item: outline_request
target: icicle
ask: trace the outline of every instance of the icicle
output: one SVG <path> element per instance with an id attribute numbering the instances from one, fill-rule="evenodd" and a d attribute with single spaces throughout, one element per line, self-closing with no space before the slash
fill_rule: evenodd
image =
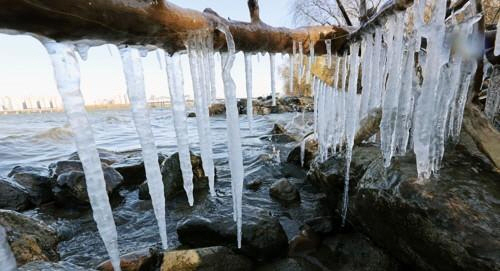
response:
<path id="1" fill-rule="evenodd" d="M 379 28 L 375 28 L 375 37 L 373 53 L 372 65 L 371 72 L 372 72 L 371 77 L 372 78 L 371 87 L 372 91 L 370 92 L 369 101 L 368 111 L 379 106 L 380 105 L 381 89 L 381 79 L 380 72 L 384 70 L 380 66 L 381 61 L 382 45 L 382 30 Z"/>
<path id="2" fill-rule="evenodd" d="M 2 270 L 7 271 L 16 271 L 17 269 L 16 264 L 16 260 L 9 246 L 7 239 L 7 235 L 5 230 L 1 225 L 0 227 L 0 262 L 2 266 Z"/>
<path id="3" fill-rule="evenodd" d="M 88 52 L 90 48 L 91 47 L 87 44 L 83 43 L 77 43 L 75 47 L 82 60 L 86 61 L 88 58 Z"/>
<path id="4" fill-rule="evenodd" d="M 161 70 L 165 69 L 163 67 L 162 55 L 161 57 L 162 53 L 164 56 L 164 53 L 162 49 L 157 49 L 156 52 L 156 56 L 159 66 L 160 70 Z"/>
<path id="5" fill-rule="evenodd" d="M 308 70 L 306 76 L 306 81 L 309 85 L 311 78 L 312 68 L 315 55 L 314 43 L 311 40 L 309 43 L 309 53 L 310 51 L 308 62 Z"/>
<path id="6" fill-rule="evenodd" d="M 211 35 L 207 33 L 203 33 L 206 35 L 202 36 L 201 35 L 202 45 L 202 51 L 203 55 L 202 64 L 203 65 L 202 69 L 204 72 L 204 77 L 205 91 L 203 92 L 203 96 L 205 100 L 204 109 L 206 108 L 208 110 L 208 108 L 211 103 L 212 99 L 211 97 L 212 91 L 211 89 L 213 85 L 213 82 L 211 78 L 210 63 L 209 59 L 210 59 L 210 51 L 209 44 L 211 40 L 212 42 L 212 35 Z"/>
<path id="7" fill-rule="evenodd" d="M 352 152 L 354 144 L 354 139 L 357 128 L 357 124 L 359 109 L 359 99 L 357 99 L 357 85 L 358 79 L 359 57 L 358 58 L 359 47 L 359 43 L 353 43 L 350 48 L 350 70 L 348 90 L 346 94 L 346 100 L 349 104 L 346 104 L 346 112 L 345 131 L 347 144 L 346 149 L 346 166 L 342 214 L 342 225 L 345 225 L 346 216 L 347 216 L 348 203 L 349 181 L 350 165 L 352 156 Z"/>
<path id="8" fill-rule="evenodd" d="M 53 42 L 45 43 L 46 48 L 50 55 L 54 70 L 54 74 L 59 92 L 62 98 L 68 120 L 73 131 L 79 156 L 83 167 L 89 199 L 97 227 L 111 260 L 112 265 L 115 271 L 121 270 L 116 228 L 114 221 L 108 196 L 100 159 L 97 150 L 92 131 L 85 108 L 83 97 L 80 91 L 80 72 L 77 60 L 72 46 Z"/>
<path id="9" fill-rule="evenodd" d="M 399 92 L 401 84 L 403 45 L 404 23 L 404 13 L 400 12 L 389 19 L 387 27 L 389 29 L 387 42 L 388 46 L 388 61 L 387 65 L 388 69 L 388 80 L 383 102 L 382 118 L 380 126 L 381 142 L 381 147 L 384 160 L 384 166 L 387 167 L 391 164 L 391 159 L 394 153 L 393 137 L 395 130 L 395 126 L 398 110 L 399 96 Z M 394 40 L 390 37 L 394 36 Z"/>
<path id="10" fill-rule="evenodd" d="M 303 57 L 303 44 L 302 42 L 298 42 L 299 49 L 298 47 L 299 53 L 298 71 L 298 79 L 300 85 L 303 77 L 304 72 Z"/>
<path id="11" fill-rule="evenodd" d="M 296 53 L 296 41 L 293 41 L 293 48 L 292 55 L 289 55 L 289 62 L 290 60 L 289 66 L 290 64 L 289 71 L 289 92 L 291 96 L 294 92 L 294 72 Z"/>
<path id="12" fill-rule="evenodd" d="M 247 118 L 248 118 L 250 134 L 253 134 L 253 103 L 252 86 L 253 82 L 252 71 L 252 55 L 249 53 L 244 53 L 245 66 L 246 82 L 247 104 Z"/>
<path id="13" fill-rule="evenodd" d="M 270 61 L 270 68 L 271 86 L 272 102 L 272 106 L 276 106 L 276 77 L 275 70 L 276 72 L 275 65 L 275 54 L 273 53 L 269 53 Z"/>
<path id="14" fill-rule="evenodd" d="M 215 63 L 214 54 L 215 56 L 214 50 L 213 39 L 213 35 L 209 35 L 208 39 L 207 40 L 208 56 L 209 64 L 209 69 L 211 89 L 211 93 L 210 95 L 211 99 L 211 103 L 215 103 L 217 91 L 216 91 L 215 70 Z"/>
<path id="15" fill-rule="evenodd" d="M 184 82 L 181 63 L 180 59 L 180 55 L 176 54 L 171 57 L 165 55 L 168 81 L 169 85 L 169 92 L 171 99 L 174 122 L 174 128 L 176 133 L 177 149 L 179 156 L 180 166 L 183 180 L 192 180 L 193 176 L 190 152 L 189 147 L 189 141 L 185 106 L 184 87 Z"/>
<path id="16" fill-rule="evenodd" d="M 242 203 L 243 183 L 244 173 L 242 153 L 239 125 L 238 114 L 236 95 L 236 86 L 231 74 L 231 70 L 233 66 L 235 57 L 235 45 L 232 35 L 227 26 L 221 26 L 219 29 L 226 35 L 226 39 L 228 46 L 228 53 L 223 54 L 222 69 L 222 73 L 224 85 L 225 100 L 228 137 L 229 159 L 229 163 L 231 171 L 231 176 L 233 191 L 233 196 L 235 207 L 235 217 L 237 222 L 238 248 L 241 248 L 242 209 Z"/>
<path id="17" fill-rule="evenodd" d="M 499 56 L 500 54 L 500 16 L 497 25 L 497 27 L 495 43 L 494 55 L 497 56 Z"/>
<path id="18" fill-rule="evenodd" d="M 148 49 L 144 47 L 142 47 L 138 49 L 139 51 L 140 57 L 145 58 L 143 57 L 147 57 L 148 53 Z"/>
<path id="19" fill-rule="evenodd" d="M 209 88 L 205 76 L 206 74 L 204 70 L 205 67 L 203 59 L 203 47 L 206 46 L 201 36 L 198 34 L 189 40 L 187 48 L 188 48 L 188 52 L 195 103 L 197 126 L 198 134 L 200 142 L 200 150 L 203 163 L 203 168 L 209 179 L 209 184 L 211 184 L 211 194 L 215 197 L 214 182 L 214 169 L 212 147 L 212 143 L 208 107 L 207 100 L 208 102 L 207 93 Z M 191 179 L 190 185 L 192 185 L 192 181 Z"/>
<path id="20" fill-rule="evenodd" d="M 112 45 L 108 44 L 106 46 L 109 54 L 112 58 L 113 55 L 112 50 Z"/>
<path id="21" fill-rule="evenodd" d="M 369 34 L 365 35 L 362 44 L 362 59 L 363 57 L 362 66 L 362 93 L 360 115 L 360 120 L 364 118 L 367 114 L 369 110 L 368 106 L 369 104 L 369 100 L 372 89 L 371 90 L 372 77 L 371 79 L 372 71 L 371 72 L 372 67 L 371 65 L 373 54 L 373 36 L 370 32 Z"/>
<path id="22" fill-rule="evenodd" d="M 123 63 L 123 67 L 129 100 L 131 105 L 132 116 L 140 141 L 149 191 L 155 215 L 158 223 L 163 249 L 168 249 L 168 244 L 165 219 L 165 205 L 164 186 L 158 160 L 158 154 L 154 140 L 154 136 L 151 128 L 149 111 L 147 105 L 145 90 L 143 69 L 138 50 L 133 48 L 125 48 L 120 51 Z"/>
<path id="23" fill-rule="evenodd" d="M 331 39 L 326 39 L 328 40 L 325 40 L 326 49 L 327 53 L 327 62 L 328 68 L 331 68 L 332 62 L 332 48 Z"/>

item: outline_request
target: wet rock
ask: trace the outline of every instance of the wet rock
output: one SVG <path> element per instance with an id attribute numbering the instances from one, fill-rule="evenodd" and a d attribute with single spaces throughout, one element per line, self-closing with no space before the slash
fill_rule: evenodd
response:
<path id="1" fill-rule="evenodd" d="M 320 244 L 321 240 L 319 235 L 311 228 L 308 225 L 304 225 L 301 229 L 299 233 L 290 240 L 289 244 L 289 248 L 288 255 L 293 256 L 306 254 L 310 252 L 315 251 Z"/>
<path id="2" fill-rule="evenodd" d="M 236 254 L 231 250 L 225 247 L 219 246 L 209 247 L 186 250 L 169 251 L 164 253 L 163 262 L 161 267 L 161 271 L 238 271 L 253 270 L 251 261 L 244 256 Z"/>
<path id="3" fill-rule="evenodd" d="M 304 146 L 304 161 L 303 168 L 308 169 L 309 169 L 312 162 L 316 158 L 318 151 L 318 144 L 316 140 L 307 140 L 306 138 L 306 142 Z M 287 163 L 289 163 L 302 167 L 301 160 L 301 143 L 299 143 L 289 154 L 287 158 Z"/>
<path id="4" fill-rule="evenodd" d="M 146 176 L 144 164 L 141 151 L 136 152 L 131 152 L 124 154 L 125 156 L 119 161 L 113 164 L 112 163 L 112 167 L 120 173 L 124 177 L 123 186 L 127 187 L 131 186 L 134 187 L 140 185 L 146 180 Z M 166 155 L 159 153 L 158 156 L 158 161 L 160 165 L 167 159 Z"/>
<path id="5" fill-rule="evenodd" d="M 57 202 L 64 206 L 70 203 L 77 205 L 82 205 L 89 206 L 89 201 L 85 178 L 82 165 L 80 161 L 71 160 L 73 161 L 60 161 L 53 164 L 49 167 L 51 172 L 51 178 L 56 181 L 52 190 Z M 111 167 L 103 163 L 102 162 L 102 167 L 108 195 L 111 195 L 116 192 L 118 187 L 122 184 L 123 178 L 120 173 Z"/>
<path id="6" fill-rule="evenodd" d="M 262 181 L 261 179 L 254 179 L 250 181 L 245 183 L 245 186 L 246 188 L 251 190 L 256 191 L 261 187 L 263 182 Z"/>
<path id="7" fill-rule="evenodd" d="M 266 264 L 256 269 L 256 271 L 320 271 L 325 270 L 313 264 L 302 258 L 284 258 L 286 259 L 281 259 L 269 264 Z M 335 268 L 331 270 L 336 270 Z"/>
<path id="8" fill-rule="evenodd" d="M 180 194 L 185 194 L 183 183 L 182 173 L 180 167 L 179 156 L 177 152 L 164 161 L 161 166 L 162 179 L 165 187 L 165 195 L 166 199 L 170 199 Z M 191 161 L 193 172 L 193 182 L 195 191 L 208 191 L 208 179 L 204 173 L 201 157 L 191 153 Z M 142 183 L 139 189 L 139 195 L 141 200 L 150 199 L 149 194 L 149 189 L 146 183 Z"/>
<path id="9" fill-rule="evenodd" d="M 330 216 L 318 216 L 320 217 L 316 217 L 306 220 L 305 223 L 308 226 L 315 232 L 324 235 L 331 233 L 335 228 L 335 226 L 333 222 L 333 218 Z"/>
<path id="10" fill-rule="evenodd" d="M 99 156 L 102 164 L 103 163 L 109 165 L 111 165 L 121 160 L 121 154 L 116 152 L 106 150 L 102 149 L 98 149 Z M 70 160 L 81 161 L 77 152 L 73 152 L 68 158 L 67 160 Z"/>
<path id="11" fill-rule="evenodd" d="M 472 154 L 459 144 L 456 148 L 451 147 L 446 151 L 439 174 L 428 181 L 418 181 L 414 155 L 410 154 L 396 159 L 388 169 L 384 168 L 382 158 L 376 156 L 369 146 L 361 146 L 355 149 L 354 167 L 350 174 L 353 176 L 347 220 L 358 230 L 366 234 L 378 246 L 384 249 L 404 264 L 415 267 L 420 270 L 500 270 L 500 229 L 500 214 L 498 204 L 500 200 L 500 174 L 481 158 Z M 318 166 L 321 170 L 312 170 L 309 179 L 319 186 L 328 194 L 336 211 L 341 209 L 339 193 L 342 189 L 341 180 L 343 176 L 342 169 L 332 160 Z"/>
<path id="12" fill-rule="evenodd" d="M 315 259 L 315 261 L 318 265 L 334 270 L 346 270 L 369 271 L 393 271 L 400 270 L 399 265 L 395 260 L 380 249 L 376 247 L 364 236 L 358 233 L 350 233 L 348 234 L 339 234 L 335 236 L 324 239 L 321 246 L 316 252 L 309 254 L 310 259 Z"/>
<path id="13" fill-rule="evenodd" d="M 32 205 L 29 196 L 28 191 L 18 184 L 11 181 L 0 179 L 0 208 L 5 209 L 11 210 L 22 211 L 29 209 Z"/>
<path id="14" fill-rule="evenodd" d="M 24 188 L 28 192 L 30 201 L 33 205 L 39 206 L 40 204 L 49 202 L 54 199 L 52 191 L 51 186 L 48 169 L 40 167 L 22 166 L 15 166 L 12 170 L 8 175 L 12 180 Z"/>
<path id="15" fill-rule="evenodd" d="M 194 112 L 189 112 L 188 114 L 187 112 L 187 117 L 190 118 L 195 118 L 196 117 L 196 113 Z"/>
<path id="16" fill-rule="evenodd" d="M 122 271 L 134 271 L 151 270 L 155 270 L 160 267 L 163 254 L 159 249 L 146 249 L 138 251 L 133 252 L 120 256 L 120 264 Z M 113 271 L 113 268 L 111 264 L 110 260 L 108 260 L 98 265 L 97 270 L 104 271 Z"/>
<path id="17" fill-rule="evenodd" d="M 220 115 L 225 114 L 226 108 L 224 103 L 215 103 L 211 105 L 210 104 L 209 111 L 209 115 L 212 116 Z"/>
<path id="18" fill-rule="evenodd" d="M 272 141 L 276 143 L 287 143 L 297 141 L 297 139 L 286 131 L 286 130 L 282 125 L 278 124 L 274 124 L 274 126 L 271 132 L 270 131 L 271 139 Z"/>
<path id="19" fill-rule="evenodd" d="M 284 203 L 291 203 L 295 202 L 300 201 L 300 196 L 299 192 L 295 186 L 286 179 L 284 178 L 279 180 L 272 184 L 269 190 L 271 197 L 272 197 Z"/>
<path id="20" fill-rule="evenodd" d="M 12 211 L 4 210 L 0 210 L 0 223 L 5 229 L 7 233 L 7 238 L 19 266 L 32 261 L 55 261 L 59 260 L 59 256 L 57 250 L 58 239 L 55 231 L 51 228 L 40 221 L 28 217 L 22 214 Z"/>
<path id="21" fill-rule="evenodd" d="M 277 218 L 270 216 L 268 212 L 256 207 L 245 207 L 243 210 L 243 217 L 244 225 L 242 229 L 242 244 L 241 253 L 254 259 L 267 259 L 282 255 L 286 253 L 288 245 L 287 237 L 282 227 Z M 233 248 L 236 246 L 236 224 L 233 219 L 232 213 L 226 213 L 222 214 L 215 211 L 202 216 L 194 215 L 185 218 L 179 221 L 177 225 L 177 232 L 179 240 L 182 244 L 188 245 L 194 247 L 219 246 L 227 246 Z"/>
<path id="22" fill-rule="evenodd" d="M 17 269 L 20 271 L 94 271 L 94 269 L 89 269 L 85 268 L 66 262 L 58 262 L 56 263 L 52 262 L 38 261 L 34 261 L 36 262 L 31 262 L 24 265 Z"/>

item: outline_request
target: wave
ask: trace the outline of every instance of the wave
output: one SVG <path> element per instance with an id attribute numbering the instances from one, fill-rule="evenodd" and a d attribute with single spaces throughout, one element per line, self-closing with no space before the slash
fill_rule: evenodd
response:
<path id="1" fill-rule="evenodd" d="M 74 136 L 74 134 L 70 128 L 66 126 L 62 127 L 54 127 L 47 130 L 39 133 L 33 136 L 34 139 L 39 140 L 43 140 L 62 141 L 66 141 L 70 139 Z"/>

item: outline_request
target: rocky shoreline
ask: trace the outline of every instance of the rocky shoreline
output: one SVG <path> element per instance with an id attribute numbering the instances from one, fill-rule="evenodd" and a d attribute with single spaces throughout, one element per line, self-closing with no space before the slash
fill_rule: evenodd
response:
<path id="1" fill-rule="evenodd" d="M 332 157 L 322 163 L 315 161 L 317 146 L 313 139 L 306 142 L 304 166 L 300 162 L 300 137 L 277 123 L 267 138 L 262 138 L 263 148 L 277 149 L 279 158 L 260 155 L 245 178 L 243 217 L 244 222 L 242 249 L 236 249 L 236 229 L 233 221 L 230 196 L 222 188 L 217 191 L 218 198 L 211 198 L 207 192 L 207 179 L 204 175 L 201 158 L 193 153 L 191 157 L 193 167 L 196 203 L 192 209 L 186 205 L 177 155 L 160 154 L 158 158 L 166 190 L 165 194 L 176 237 L 173 248 L 163 252 L 157 245 L 122 254 L 122 270 L 136 271 L 159 270 L 227 270 L 367 270 L 500 270 L 500 174 L 464 133 L 458 145 L 448 147 L 439 176 L 423 184 L 416 180 L 416 171 L 412 155 L 397 158 L 389 169 L 384 169 L 379 148 L 372 144 L 361 144 L 355 147 L 351 166 L 350 201 L 347 226 L 340 227 L 340 213 L 345 171 L 344 158 Z M 65 160 L 54 163 L 47 168 L 17 167 L 4 179 L 0 179 L 0 225 L 6 228 L 9 242 L 21 270 L 112 270 L 108 261 L 85 268 L 62 260 L 59 250 L 62 242 L 71 238 L 71 234 L 49 225 L 32 214 L 49 209 L 54 213 L 62 212 L 77 217 L 89 212 L 84 177 L 77 154 L 72 154 Z M 149 203 L 144 166 L 139 152 L 117 153 L 101 150 L 100 155 L 110 199 L 115 209 L 128 200 L 125 195 L 135 194 L 139 205 Z M 270 99 L 254 100 L 254 113 L 261 114 L 284 112 L 310 111 L 312 102 L 306 98 L 279 99 L 277 108 L 270 106 Z M 223 187 L 229 184 L 219 181 L 227 172 L 217 172 L 217 186 Z M 246 113 L 246 101 L 239 101 L 240 113 Z M 219 107 L 218 114 L 224 113 Z"/>

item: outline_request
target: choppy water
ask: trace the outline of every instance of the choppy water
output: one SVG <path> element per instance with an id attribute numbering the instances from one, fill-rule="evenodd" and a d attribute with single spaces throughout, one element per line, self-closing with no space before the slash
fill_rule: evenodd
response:
<path id="1" fill-rule="evenodd" d="M 0 176 L 6 176 L 15 165 L 47 166 L 52 162 L 63 159 L 76 150 L 73 143 L 71 130 L 67 127 L 64 113 L 0 116 Z M 93 267 L 107 258 L 103 244 L 98 235 L 90 213 L 64 211 L 48 207 L 25 212 L 29 215 L 41 219 L 56 229 L 63 239 L 58 248 L 62 260 L 87 267 Z M 217 170 L 216 197 L 207 200 L 195 199 L 195 206 L 190 209 L 184 196 L 167 203 L 168 213 L 167 223 L 168 227 L 169 243 L 172 248 L 178 244 L 175 231 L 177 221 L 192 213 L 206 214 L 211 209 L 225 212 L 229 215 L 232 211 L 230 196 L 230 173 L 228 168 L 226 123 L 224 115 L 211 118 L 215 166 Z M 254 118 L 254 134 L 250 135 L 245 115 L 240 118 L 246 181 L 260 177 L 264 182 L 263 187 L 269 186 L 277 178 L 284 176 L 278 164 L 272 158 L 273 144 L 260 138 L 269 134 L 275 122 L 286 124 L 292 121 L 301 122 L 302 118 L 298 114 L 289 113 L 280 115 L 258 116 Z M 124 198 L 113 210 L 118 232 L 121 254 L 158 245 L 160 241 L 158 230 L 150 202 L 138 200 L 138 190 L 123 190 L 119 192 Z M 244 190 L 244 209 L 261 208 L 280 218 L 285 230 L 291 236 L 298 231 L 298 222 L 319 215 L 320 197 L 300 177 L 292 180 L 301 190 L 302 203 L 298 206 L 284 207 L 270 199 L 268 190 L 263 188 L 256 192 Z M 113 151 L 126 151 L 139 149 L 139 142 L 129 111 L 123 110 L 90 112 L 89 115 L 98 147 Z M 156 109 L 151 112 L 153 130 L 159 151 L 169 155 L 176 151 L 175 134 L 170 110 Z M 191 148 L 195 153 L 199 153 L 195 118 L 188 118 L 188 125 Z M 285 160 L 287 152 L 297 143 L 275 146 L 281 150 L 281 160 Z M 300 125 L 288 125 L 293 129 L 300 129 Z"/>

